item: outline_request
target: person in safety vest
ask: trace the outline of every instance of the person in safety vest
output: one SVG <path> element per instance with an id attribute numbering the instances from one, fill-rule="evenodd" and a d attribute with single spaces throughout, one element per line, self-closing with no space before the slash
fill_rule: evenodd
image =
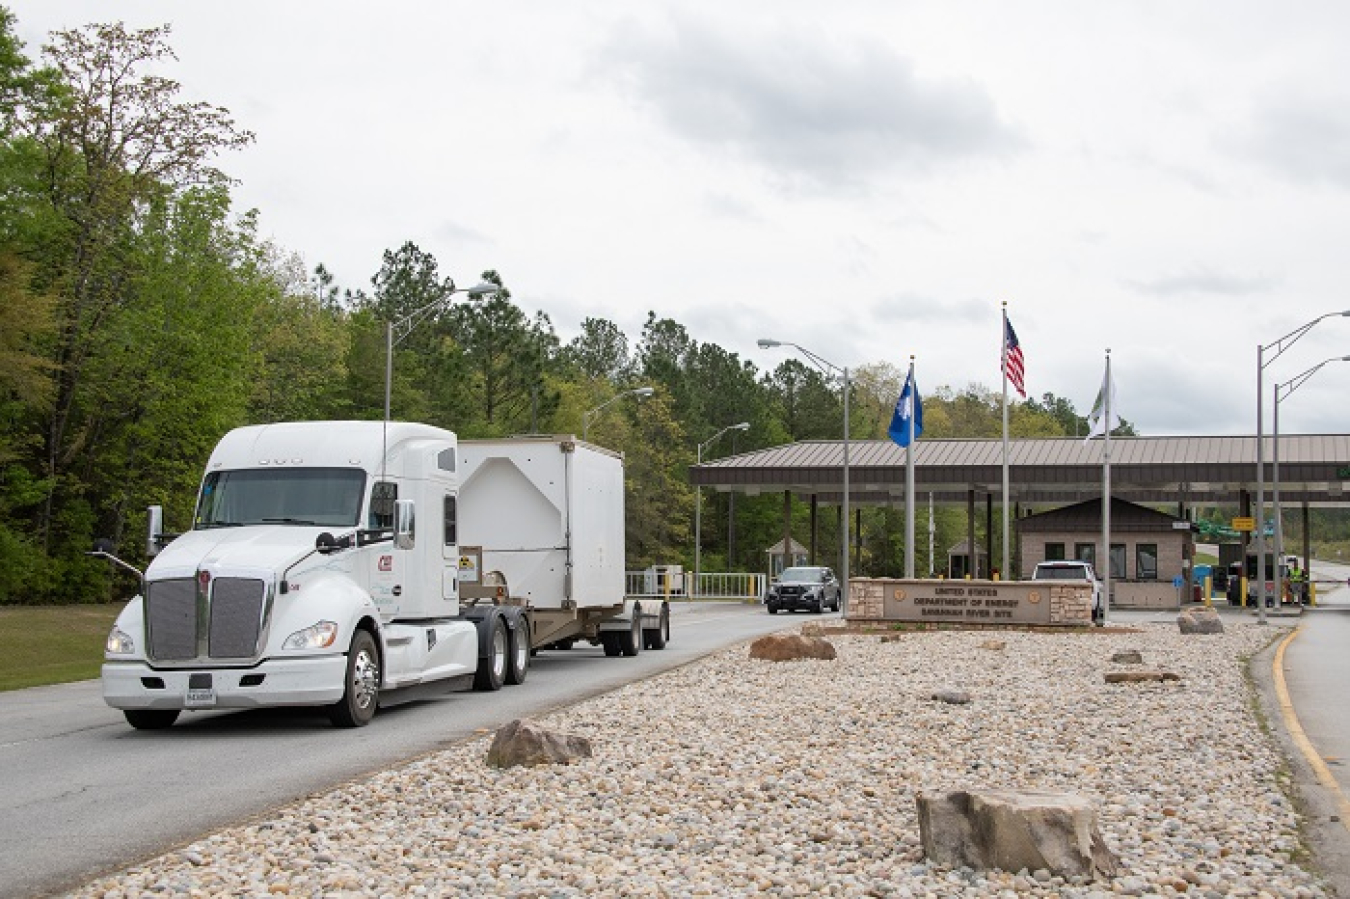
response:
<path id="1" fill-rule="evenodd" d="M 1306 574 L 1300 566 L 1297 557 L 1290 557 L 1288 565 L 1291 601 L 1302 603 L 1306 602 Z"/>

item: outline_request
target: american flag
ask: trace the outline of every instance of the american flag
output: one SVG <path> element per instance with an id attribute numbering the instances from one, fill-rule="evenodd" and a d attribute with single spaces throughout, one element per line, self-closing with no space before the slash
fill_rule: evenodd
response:
<path id="1" fill-rule="evenodd" d="M 1024 358 L 1018 339 L 1010 321 L 1005 314 L 1004 318 L 1005 330 L 1005 338 L 1003 352 L 1003 373 L 1024 400 L 1027 396 L 1024 383 Z"/>

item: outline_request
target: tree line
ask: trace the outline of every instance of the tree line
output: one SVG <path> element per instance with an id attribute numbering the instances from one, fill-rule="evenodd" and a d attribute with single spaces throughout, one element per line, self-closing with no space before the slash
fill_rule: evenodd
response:
<path id="1" fill-rule="evenodd" d="M 168 26 L 131 31 L 119 23 L 54 32 L 34 60 L 16 36 L 14 15 L 0 6 L 0 391 L 0 603 L 102 601 L 133 588 L 86 553 L 96 537 L 111 537 L 126 558 L 142 563 L 146 505 L 163 505 L 170 528 L 189 526 L 202 465 L 219 436 L 238 425 L 282 420 L 379 419 L 383 413 L 386 323 L 426 312 L 397 342 L 391 391 L 392 417 L 441 425 L 467 438 L 532 433 L 581 433 L 585 415 L 630 389 L 651 386 L 651 397 L 616 400 L 587 421 L 589 439 L 626 457 L 628 568 L 668 562 L 692 567 L 694 496 L 687 473 L 700 447 L 729 424 L 750 424 L 709 444 L 704 459 L 807 439 L 839 439 L 842 429 L 842 386 L 827 374 L 790 355 L 769 371 L 695 336 L 677 321 L 650 311 L 640 333 L 631 337 L 612 321 L 588 317 L 565 343 L 544 311 L 527 312 L 515 301 L 503 272 L 482 272 L 491 289 L 469 296 L 412 240 L 388 251 L 365 287 L 340 286 L 322 263 L 309 270 L 298 253 L 259 238 L 257 210 L 236 212 L 222 159 L 255 139 L 225 108 L 181 98 L 180 84 L 161 74 L 175 59 Z M 709 496 L 703 502 L 703 571 L 760 571 L 782 528 L 782 498 Z M 973 384 L 924 394 L 925 437 L 992 437 L 1001 434 L 1001 394 Z M 858 367 L 852 380 L 850 431 L 855 439 L 884 438 L 905 373 L 882 361 Z M 896 510 L 865 509 L 855 573 L 894 576 L 903 564 Z M 1065 398 L 1049 395 L 1011 406 L 1011 433 L 1022 438 L 1085 433 L 1085 421 Z M 942 548 L 965 536 L 964 511 L 938 510 L 936 524 Z M 823 563 L 837 565 L 837 521 L 822 515 Z M 807 510 L 801 507 L 794 531 L 805 536 Z"/>

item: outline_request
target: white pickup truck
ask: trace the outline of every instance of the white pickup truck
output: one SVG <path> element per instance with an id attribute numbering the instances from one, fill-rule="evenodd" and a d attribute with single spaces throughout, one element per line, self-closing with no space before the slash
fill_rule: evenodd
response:
<path id="1" fill-rule="evenodd" d="M 1078 560 L 1053 560 L 1038 563 L 1033 573 L 1032 580 L 1086 581 L 1092 585 L 1092 614 L 1094 623 L 1101 624 L 1104 619 L 1104 590 L 1103 585 L 1090 562 Z"/>

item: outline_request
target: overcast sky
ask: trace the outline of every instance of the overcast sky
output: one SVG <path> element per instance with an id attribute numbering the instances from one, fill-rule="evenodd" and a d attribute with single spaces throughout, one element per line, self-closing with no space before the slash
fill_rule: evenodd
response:
<path id="1" fill-rule="evenodd" d="M 1342 2 L 911 2 L 485 2 L 304 0 L 5 0 L 34 59 L 50 30 L 121 19 L 131 28 L 171 23 L 183 98 L 226 106 L 258 142 L 218 163 L 238 180 L 239 207 L 260 209 L 263 235 L 355 288 L 367 287 L 385 252 L 413 240 L 463 287 L 496 268 L 526 312 L 545 311 L 565 341 L 588 315 L 612 319 L 636 342 L 649 310 L 769 370 L 791 351 L 757 349 L 759 336 L 798 343 L 840 366 L 915 360 L 921 393 L 977 382 L 999 390 L 1000 303 L 1005 300 L 1025 351 L 1030 394 L 1054 393 L 1090 409 L 1110 348 L 1120 413 L 1149 435 L 1255 433 L 1257 348 L 1350 303 L 1350 5 Z M 1283 433 L 1350 430 L 1350 365 L 1330 365 L 1279 406 Z M 1267 434 L 1273 386 L 1350 349 L 1350 318 L 1326 319 L 1266 369 Z"/>

